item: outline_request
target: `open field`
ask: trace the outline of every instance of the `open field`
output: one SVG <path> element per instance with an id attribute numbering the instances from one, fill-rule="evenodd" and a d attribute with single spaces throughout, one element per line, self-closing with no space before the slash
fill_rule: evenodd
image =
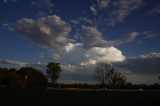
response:
<path id="1" fill-rule="evenodd" d="M 121 105 L 130 106 L 140 106 L 138 105 L 144 106 L 148 105 L 153 106 L 160 106 L 160 91 L 109 91 L 101 92 L 103 91 L 81 90 L 26 90 L 22 89 L 18 90 L 10 89 L 0 89 L 0 106 L 72 106 L 94 106 L 92 105 L 101 106 L 117 106 Z"/>

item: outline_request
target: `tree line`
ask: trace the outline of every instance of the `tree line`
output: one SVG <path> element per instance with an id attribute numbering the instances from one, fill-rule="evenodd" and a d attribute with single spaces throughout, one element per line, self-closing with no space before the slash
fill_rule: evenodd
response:
<path id="1" fill-rule="evenodd" d="M 43 89 L 47 87 L 58 88 L 73 88 L 92 89 L 99 89 L 103 90 L 108 89 L 143 89 L 148 90 L 153 89 L 157 90 L 160 89 L 160 85 L 158 84 L 149 85 L 141 84 L 138 85 L 138 84 L 127 83 L 126 81 L 126 77 L 123 75 L 116 69 L 110 64 L 106 63 L 98 63 L 95 69 L 95 79 L 99 82 L 96 84 L 80 84 L 82 83 L 74 84 L 57 84 L 56 81 L 60 76 L 60 74 L 62 71 L 61 66 L 60 68 L 60 63 L 51 62 L 46 65 L 47 68 L 46 73 L 47 71 L 47 75 L 44 75 L 41 71 L 36 69 L 32 67 L 23 67 L 17 70 L 18 69 L 12 68 L 9 69 L 5 68 L 1 68 L 0 66 L 0 87 L 19 88 L 32 88 Z M 48 82 L 48 78 L 50 78 L 51 82 Z"/>
<path id="2" fill-rule="evenodd" d="M 1 68 L 0 66 L 0 85 L 1 87 L 18 88 L 46 88 L 48 85 L 48 76 L 51 80 L 51 81 L 55 83 L 56 81 L 59 77 L 60 72 L 62 71 L 60 67 L 60 65 L 61 64 L 52 62 L 47 65 L 47 76 L 45 75 L 39 70 L 32 67 L 23 67 L 17 70 L 14 68 L 9 69 L 5 68 Z"/>

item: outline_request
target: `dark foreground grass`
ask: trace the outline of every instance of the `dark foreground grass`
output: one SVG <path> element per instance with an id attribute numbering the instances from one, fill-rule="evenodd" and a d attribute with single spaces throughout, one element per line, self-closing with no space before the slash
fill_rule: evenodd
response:
<path id="1" fill-rule="evenodd" d="M 8 89 L 0 89 L 0 106 L 144 106 L 148 105 L 153 106 L 160 106 L 160 91 L 107 91 L 103 92 L 99 91 L 88 91 L 82 90 L 84 91 L 74 90 L 30 90 L 22 89 L 18 90 Z"/>

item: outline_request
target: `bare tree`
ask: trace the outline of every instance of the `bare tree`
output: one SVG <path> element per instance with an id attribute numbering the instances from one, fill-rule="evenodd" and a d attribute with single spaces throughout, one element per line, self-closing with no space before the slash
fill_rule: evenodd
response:
<path id="1" fill-rule="evenodd" d="M 100 84 L 103 89 L 107 83 L 108 84 L 112 86 L 120 86 L 125 84 L 125 79 L 126 79 L 125 77 L 120 74 L 122 73 L 119 73 L 116 69 L 115 71 L 115 67 L 114 69 L 111 64 L 104 63 L 101 63 L 97 64 L 97 66 L 95 70 L 95 73 L 96 77 Z"/>

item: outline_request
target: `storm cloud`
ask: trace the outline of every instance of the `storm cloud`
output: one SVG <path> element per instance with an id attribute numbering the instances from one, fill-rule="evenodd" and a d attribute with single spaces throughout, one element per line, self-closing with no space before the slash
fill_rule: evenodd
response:
<path id="1" fill-rule="evenodd" d="M 141 56 L 130 57 L 125 60 L 126 61 L 114 63 L 115 66 L 120 68 L 128 70 L 134 73 L 145 75 L 149 75 L 160 74 L 160 53 L 148 53 L 150 54 L 139 55 Z"/>

